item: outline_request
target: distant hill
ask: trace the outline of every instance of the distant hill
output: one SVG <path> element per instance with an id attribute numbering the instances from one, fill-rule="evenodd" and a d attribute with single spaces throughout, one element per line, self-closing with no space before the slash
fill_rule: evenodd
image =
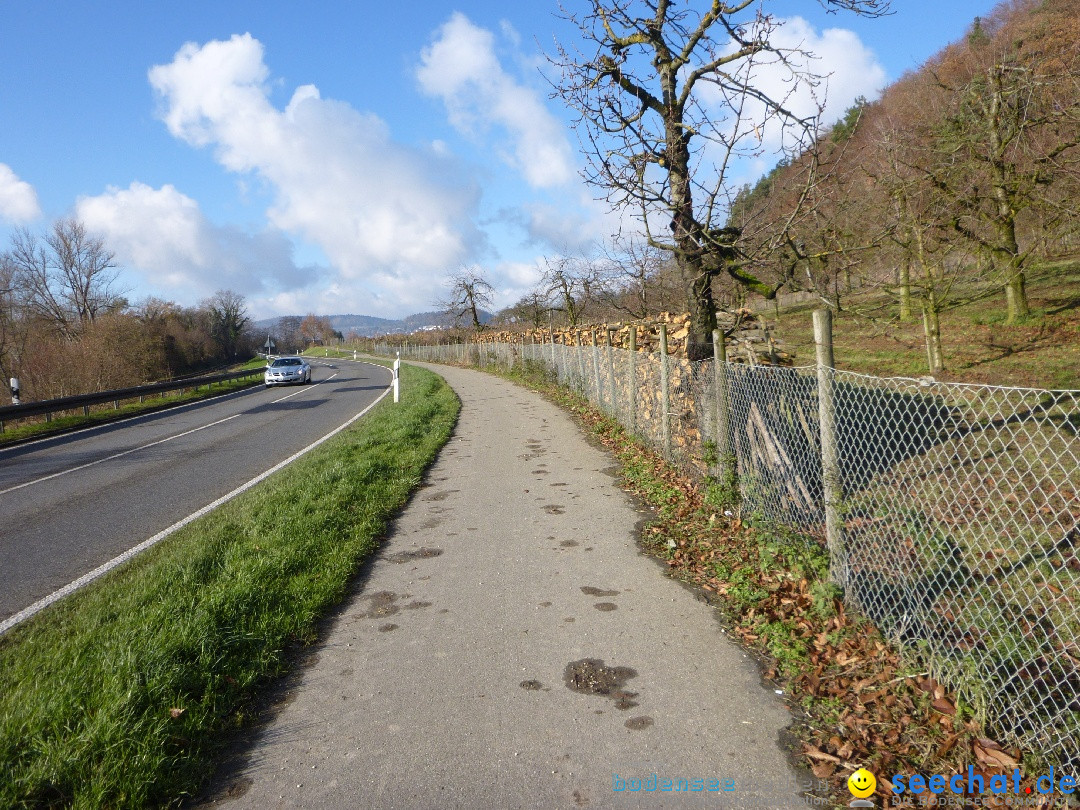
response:
<path id="1" fill-rule="evenodd" d="M 372 316 L 351 314 L 327 315 L 335 330 L 347 335 L 351 331 L 366 337 L 373 337 L 388 334 L 410 333 L 435 328 L 447 328 L 455 325 L 455 319 L 442 312 L 433 311 L 410 315 L 402 319 L 389 319 Z M 278 325 L 280 318 L 270 318 L 253 322 L 257 331 L 274 330 Z M 492 314 L 481 310 L 480 317 L 482 324 L 491 321 Z"/>

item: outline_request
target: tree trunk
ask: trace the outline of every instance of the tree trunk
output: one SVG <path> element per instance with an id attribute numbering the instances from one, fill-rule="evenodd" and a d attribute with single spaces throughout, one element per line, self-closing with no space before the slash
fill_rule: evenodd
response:
<path id="1" fill-rule="evenodd" d="M 900 301 L 899 320 L 902 322 L 909 322 L 913 319 L 912 310 L 911 282 L 910 277 L 910 264 L 906 261 L 902 261 L 899 269 L 900 275 L 899 283 Z"/>
<path id="2" fill-rule="evenodd" d="M 692 361 L 708 359 L 712 356 L 711 334 L 717 327 L 715 303 L 712 296 L 711 285 L 711 276 L 699 266 L 695 268 L 692 261 L 685 264 L 679 262 L 683 277 L 683 281 L 688 291 L 688 307 L 690 314 L 686 347 L 688 359 Z"/>
<path id="3" fill-rule="evenodd" d="M 1011 267 L 1009 276 L 1004 288 L 1007 306 L 1007 323 L 1013 324 L 1030 315 L 1030 309 L 1026 293 L 1026 281 L 1023 269 L 1018 267 Z"/>
<path id="4" fill-rule="evenodd" d="M 998 127 L 999 115 L 1003 102 L 1002 80 L 1000 71 L 991 71 L 992 87 L 991 103 L 987 109 L 986 124 L 990 148 L 991 192 L 997 211 L 995 226 L 998 237 L 998 244 L 994 250 L 995 257 L 1004 263 L 1007 269 L 1005 288 L 1007 307 L 1007 323 L 1012 324 L 1030 314 L 1026 293 L 1023 264 L 1016 232 L 1016 213 L 1017 207 L 1005 158 L 1005 150 Z"/>
<path id="5" fill-rule="evenodd" d="M 667 140 L 666 159 L 669 164 L 671 227 L 676 250 L 676 260 L 689 314 L 687 345 L 687 358 L 693 361 L 712 357 L 712 332 L 716 327 L 716 310 L 711 288 L 711 275 L 707 270 L 702 252 L 704 248 L 704 233 L 694 214 L 690 169 L 689 134 L 682 126 L 682 111 L 670 106 L 665 122 Z M 665 97 L 674 98 L 674 72 L 664 76 L 671 88 L 666 88 Z"/>
<path id="6" fill-rule="evenodd" d="M 944 371 L 943 354 L 941 345 L 939 312 L 935 294 L 931 288 L 928 298 L 923 307 L 923 316 L 924 336 L 926 345 L 929 373 L 934 374 Z"/>

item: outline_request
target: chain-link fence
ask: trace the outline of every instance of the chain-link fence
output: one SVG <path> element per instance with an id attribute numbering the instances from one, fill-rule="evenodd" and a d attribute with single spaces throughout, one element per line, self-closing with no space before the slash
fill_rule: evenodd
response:
<path id="1" fill-rule="evenodd" d="M 605 345 L 501 344 L 405 347 L 402 357 L 474 365 L 544 364 L 561 383 L 575 389 L 685 471 L 722 481 L 726 463 L 736 478 L 742 511 L 794 528 L 829 547 L 832 574 L 845 596 L 897 643 L 917 653 L 935 676 L 957 689 L 1001 736 L 1075 772 L 1080 763 L 1080 416 L 1080 391 L 1047 391 L 868 376 L 819 367 L 798 368 L 687 361 L 657 353 L 633 352 Z"/>

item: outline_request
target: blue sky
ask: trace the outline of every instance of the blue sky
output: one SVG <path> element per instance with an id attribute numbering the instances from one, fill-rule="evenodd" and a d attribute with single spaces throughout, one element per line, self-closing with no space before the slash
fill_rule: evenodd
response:
<path id="1" fill-rule="evenodd" d="M 539 73 L 554 39 L 574 35 L 553 2 L 326 2 L 311 4 L 276 2 L 20 2 L 0 0 L 0 251 L 16 226 L 42 233 L 57 217 L 77 215 L 116 251 L 131 301 L 152 295 L 190 305 L 225 287 L 245 294 L 252 315 L 349 312 L 394 317 L 430 308 L 448 272 L 478 264 L 498 290 L 497 306 L 510 305 L 535 282 L 541 257 L 580 248 L 611 233 L 620 221 L 576 175 L 582 164 L 568 116 Z M 975 15 L 987 15 L 995 4 L 981 0 L 894 0 L 895 14 L 877 21 L 824 12 L 813 0 L 766 0 L 765 4 L 819 54 L 822 73 L 833 73 L 828 102 L 834 118 L 859 94 L 870 96 L 965 33 Z"/>

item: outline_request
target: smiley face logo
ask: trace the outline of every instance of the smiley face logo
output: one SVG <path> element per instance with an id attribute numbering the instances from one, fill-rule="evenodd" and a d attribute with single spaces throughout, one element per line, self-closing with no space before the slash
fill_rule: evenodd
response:
<path id="1" fill-rule="evenodd" d="M 849 776 L 848 783 L 849 790 L 854 797 L 861 799 L 871 796 L 876 791 L 876 779 L 873 773 L 864 768 L 860 768 Z"/>

